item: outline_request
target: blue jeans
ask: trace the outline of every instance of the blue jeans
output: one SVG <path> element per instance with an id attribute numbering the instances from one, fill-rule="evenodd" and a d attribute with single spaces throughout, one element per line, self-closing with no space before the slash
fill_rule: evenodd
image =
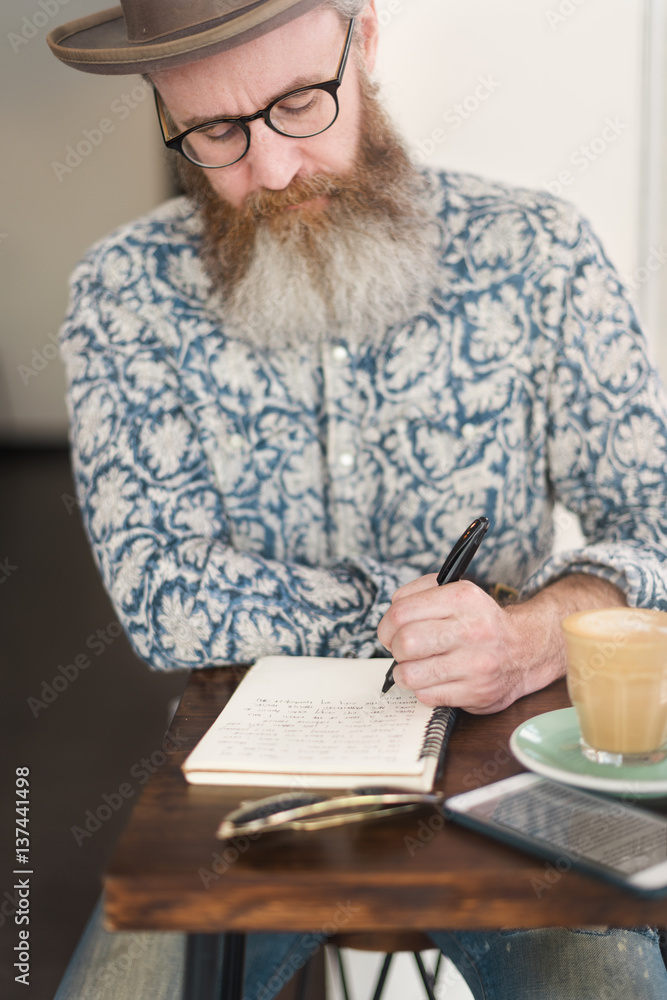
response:
<path id="1" fill-rule="evenodd" d="M 663 1000 L 667 995 L 667 976 L 658 945 L 657 933 L 650 929 L 596 931 L 559 928 L 490 932 L 430 932 L 431 939 L 458 968 L 476 1000 Z M 180 933 L 150 932 L 105 932 L 101 923 L 101 904 L 97 905 L 70 963 L 54 1000 L 181 1000 L 186 937 Z M 271 1000 L 285 984 L 327 940 L 324 934 L 248 934 L 244 1000 Z"/>
<path id="2" fill-rule="evenodd" d="M 658 933 L 648 928 L 633 930 L 610 929 L 605 931 L 558 928 L 493 932 L 429 932 L 434 943 L 456 965 L 476 1000 L 664 1000 L 667 996 L 667 975 L 658 944 Z M 318 945 L 312 943 L 313 934 L 249 935 L 244 1000 L 271 1000 Z M 446 971 L 440 981 L 439 995 L 446 996 Z"/>

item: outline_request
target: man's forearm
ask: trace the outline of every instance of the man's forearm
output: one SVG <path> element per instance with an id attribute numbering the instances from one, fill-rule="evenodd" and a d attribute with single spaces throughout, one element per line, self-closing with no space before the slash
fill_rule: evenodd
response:
<path id="1" fill-rule="evenodd" d="M 581 610 L 627 605 L 625 596 L 621 590 L 609 582 L 589 574 L 572 574 L 559 579 L 526 601 L 506 608 L 517 642 L 515 654 L 525 680 L 525 694 L 538 690 L 565 674 L 567 665 L 564 639 L 560 624 L 567 615 Z"/>
<path id="2" fill-rule="evenodd" d="M 502 608 L 484 591 L 468 580 L 437 587 L 435 574 L 420 578 L 398 590 L 378 629 L 379 638 L 397 661 L 393 676 L 398 686 L 414 690 L 420 700 L 429 705 L 454 705 L 475 713 L 490 713 L 502 710 L 518 698 L 543 688 L 566 672 L 565 644 L 559 622 L 569 614 L 584 609 L 626 605 L 625 597 L 616 587 L 600 579 L 582 574 L 572 574 L 557 581 L 524 602 Z"/>

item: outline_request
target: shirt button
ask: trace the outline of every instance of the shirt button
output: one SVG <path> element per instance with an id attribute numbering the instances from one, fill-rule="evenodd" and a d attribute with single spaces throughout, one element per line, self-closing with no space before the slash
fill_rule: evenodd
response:
<path id="1" fill-rule="evenodd" d="M 342 452 L 339 456 L 338 460 L 340 465 L 345 468 L 351 468 L 354 464 L 354 455 L 350 452 Z"/>
<path id="2" fill-rule="evenodd" d="M 334 347 L 332 351 L 333 359 L 337 362 L 341 362 L 345 361 L 348 357 L 348 351 L 343 345 L 339 344 Z"/>
<path id="3" fill-rule="evenodd" d="M 469 441 L 476 437 L 477 430 L 474 424 L 470 423 L 467 423 L 462 426 L 461 431 L 462 436 L 464 439 Z"/>
<path id="4" fill-rule="evenodd" d="M 238 450 L 242 448 L 244 444 L 244 437 L 240 434 L 236 433 L 231 435 L 228 440 L 231 448 Z"/>

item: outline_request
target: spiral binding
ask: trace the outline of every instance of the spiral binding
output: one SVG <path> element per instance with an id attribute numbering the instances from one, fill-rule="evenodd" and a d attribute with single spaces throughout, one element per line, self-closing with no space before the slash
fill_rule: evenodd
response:
<path id="1" fill-rule="evenodd" d="M 429 756 L 438 756 L 455 718 L 455 710 L 450 707 L 443 706 L 434 709 L 429 720 L 421 750 L 419 760 Z"/>

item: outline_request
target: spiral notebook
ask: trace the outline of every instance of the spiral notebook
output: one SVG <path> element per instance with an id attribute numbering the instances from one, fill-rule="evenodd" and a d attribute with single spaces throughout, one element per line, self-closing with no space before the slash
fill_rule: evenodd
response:
<path id="1" fill-rule="evenodd" d="M 339 789 L 374 786 L 413 791 L 431 791 L 454 720 L 455 711 L 449 708 L 430 708 L 419 702 L 413 693 L 394 686 L 383 696 L 380 691 L 390 662 L 387 658 L 361 659 L 318 657 L 266 656 L 252 666 L 217 719 L 182 765 L 187 781 L 202 784 Z"/>

